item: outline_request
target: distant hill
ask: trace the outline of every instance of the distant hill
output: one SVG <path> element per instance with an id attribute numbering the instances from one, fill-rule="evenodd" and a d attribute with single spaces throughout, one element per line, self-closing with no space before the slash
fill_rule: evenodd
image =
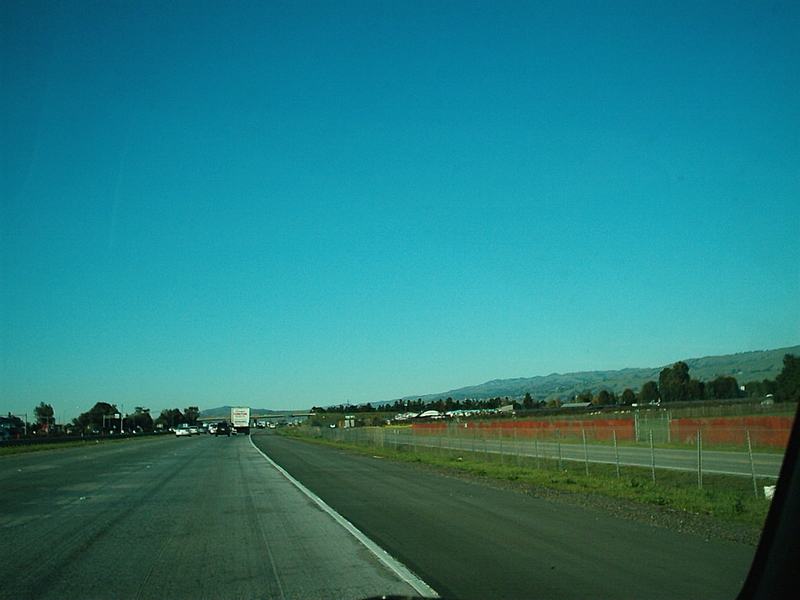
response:
<path id="1" fill-rule="evenodd" d="M 545 400 L 556 396 L 566 400 L 586 390 L 591 391 L 595 396 L 602 388 L 620 394 L 626 387 L 636 391 L 647 381 L 658 381 L 659 372 L 666 366 L 670 366 L 679 360 L 688 363 L 690 377 L 706 382 L 721 376 L 734 376 L 740 385 L 748 382 L 774 378 L 782 371 L 784 354 L 800 355 L 800 345 L 781 349 L 747 352 L 727 355 L 688 359 L 677 359 L 669 364 L 651 368 L 628 368 L 620 370 L 578 372 L 563 374 L 555 373 L 545 376 L 492 380 L 479 385 L 470 386 L 434 394 L 406 396 L 402 400 L 415 400 L 419 398 L 426 402 L 450 397 L 456 400 L 474 399 L 479 400 L 499 397 L 520 400 L 529 392 L 536 401 Z M 231 405 L 201 411 L 201 418 L 230 419 Z M 287 412 L 258 408 L 250 408 L 253 414 L 281 414 Z M 395 401 L 390 400 L 371 403 L 376 407 Z"/>
<path id="2" fill-rule="evenodd" d="M 522 399 L 527 392 L 536 400 L 544 400 L 558 396 L 565 400 L 586 390 L 596 395 L 602 388 L 620 394 L 626 387 L 636 391 L 647 381 L 658 381 L 659 372 L 666 366 L 670 366 L 679 360 L 688 363 L 690 377 L 706 382 L 721 376 L 734 376 L 740 385 L 753 381 L 775 378 L 782 371 L 784 354 L 800 355 L 800 345 L 772 350 L 747 352 L 728 355 L 687 359 L 677 359 L 668 365 L 649 368 L 631 368 L 607 371 L 592 371 L 561 374 L 555 373 L 545 376 L 492 380 L 479 385 L 465 387 L 441 393 L 403 397 L 403 401 L 420 399 L 427 402 L 450 397 L 456 400 L 472 399 L 476 400 L 496 398 Z"/>

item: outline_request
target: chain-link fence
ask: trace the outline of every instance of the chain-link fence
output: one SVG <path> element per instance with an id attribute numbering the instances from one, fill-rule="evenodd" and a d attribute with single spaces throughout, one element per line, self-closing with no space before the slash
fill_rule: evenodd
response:
<path id="1" fill-rule="evenodd" d="M 730 475 L 751 478 L 757 494 L 756 480 L 777 479 L 783 455 L 775 452 L 753 452 L 756 440 L 780 440 L 791 429 L 791 423 L 774 422 L 772 430 L 763 424 L 751 423 L 752 429 L 744 423 L 724 428 L 718 423 L 692 423 L 688 420 L 662 418 L 612 421 L 497 422 L 481 423 L 446 421 L 398 427 L 312 428 L 314 435 L 354 444 L 386 448 L 401 452 L 445 454 L 451 456 L 563 470 L 566 464 L 583 466 L 588 474 L 592 464 L 614 465 L 618 477 L 624 468 L 647 469 L 655 482 L 659 469 L 696 473 L 698 486 L 702 488 L 704 475 Z M 725 450 L 715 449 L 715 440 L 724 440 Z"/>

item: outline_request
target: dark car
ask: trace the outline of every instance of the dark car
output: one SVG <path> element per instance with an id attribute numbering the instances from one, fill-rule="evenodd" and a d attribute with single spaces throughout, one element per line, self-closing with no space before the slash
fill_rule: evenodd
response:
<path id="1" fill-rule="evenodd" d="M 225 435 L 230 436 L 231 432 L 230 426 L 227 421 L 222 421 L 217 423 L 216 427 L 215 436 Z"/>

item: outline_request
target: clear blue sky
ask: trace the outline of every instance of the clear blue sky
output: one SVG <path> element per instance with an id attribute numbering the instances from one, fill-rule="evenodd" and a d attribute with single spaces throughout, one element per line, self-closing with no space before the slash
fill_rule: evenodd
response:
<path id="1" fill-rule="evenodd" d="M 800 2 L 528 2 L 301 2 L 147 2 L 66 2 L 7 0 L 0 4 L 2 35 L 2 230 L 0 412 L 29 413 L 42 401 L 52 404 L 59 420 L 73 418 L 101 400 L 131 409 L 241 404 L 275 409 L 387 400 L 414 394 L 436 393 L 493 379 L 585 370 L 660 366 L 691 357 L 785 347 L 800 342 Z"/>

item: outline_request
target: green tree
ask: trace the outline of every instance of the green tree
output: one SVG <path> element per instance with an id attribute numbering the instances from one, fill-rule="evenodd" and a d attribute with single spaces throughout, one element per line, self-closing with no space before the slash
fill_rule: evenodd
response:
<path id="1" fill-rule="evenodd" d="M 761 381 L 752 381 L 745 384 L 745 394 L 749 397 L 764 397 L 770 394 L 775 394 L 776 390 L 776 382 L 773 380 L 765 379 Z"/>
<path id="2" fill-rule="evenodd" d="M 153 429 L 153 420 L 150 414 L 150 409 L 145 407 L 137 406 L 134 412 L 129 417 L 127 425 L 129 425 L 131 429 L 135 431 L 138 426 L 145 432 L 151 432 Z"/>
<path id="3" fill-rule="evenodd" d="M 38 406 L 34 408 L 34 414 L 39 425 L 46 430 L 50 425 L 54 423 L 54 411 L 52 406 L 42 401 Z"/>
<path id="4" fill-rule="evenodd" d="M 83 413 L 73 420 L 73 424 L 82 431 L 87 433 L 91 433 L 95 431 L 109 431 L 114 428 L 113 415 L 120 414 L 116 406 L 105 402 L 98 402 L 88 411 Z"/>
<path id="5" fill-rule="evenodd" d="M 702 381 L 693 378 L 689 380 L 688 387 L 688 399 L 693 400 L 703 400 L 706 396 L 705 385 Z"/>
<path id="6" fill-rule="evenodd" d="M 522 405 L 524 409 L 529 410 L 533 408 L 534 406 L 534 402 L 531 396 L 530 392 L 526 392 L 526 393 L 523 400 Z"/>
<path id="7" fill-rule="evenodd" d="M 666 402 L 685 401 L 690 399 L 690 390 L 689 383 L 690 381 L 688 365 L 682 361 L 678 361 L 671 367 L 665 367 L 661 372 L 659 376 L 659 390 L 662 400 Z"/>
<path id="8" fill-rule="evenodd" d="M 639 393 L 639 399 L 640 403 L 647 404 L 651 402 L 658 402 L 661 398 L 658 386 L 655 381 L 649 381 L 644 383 Z"/>
<path id="9" fill-rule="evenodd" d="M 626 405 L 633 405 L 636 401 L 636 397 L 634 393 L 631 388 L 626 388 L 622 393 L 620 400 L 621 404 Z"/>
<path id="10" fill-rule="evenodd" d="M 183 414 L 184 418 L 184 422 L 190 425 L 196 425 L 199 417 L 200 412 L 198 406 L 190 406 L 185 409 Z"/>
<path id="11" fill-rule="evenodd" d="M 606 389 L 601 389 L 596 399 L 596 403 L 600 406 L 604 406 L 613 404 L 613 399 L 612 395 Z"/>
<path id="12" fill-rule="evenodd" d="M 783 360 L 784 366 L 781 372 L 775 379 L 775 400 L 781 402 L 796 402 L 800 401 L 800 358 L 791 354 L 786 354 Z"/>
<path id="13" fill-rule="evenodd" d="M 156 424 L 161 426 L 165 429 L 167 429 L 175 427 L 186 422 L 184 415 L 178 408 L 174 408 L 172 409 L 164 409 L 156 420 Z"/>
<path id="14" fill-rule="evenodd" d="M 740 393 L 738 382 L 733 376 L 720 376 L 706 384 L 706 394 L 709 399 L 730 399 L 739 397 Z"/>

